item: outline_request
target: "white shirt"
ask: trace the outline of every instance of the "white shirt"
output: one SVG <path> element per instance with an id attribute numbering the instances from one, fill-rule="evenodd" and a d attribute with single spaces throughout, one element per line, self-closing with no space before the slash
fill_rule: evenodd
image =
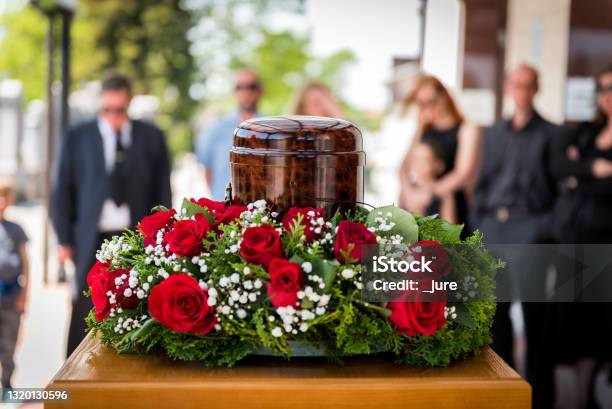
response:
<path id="1" fill-rule="evenodd" d="M 103 204 L 98 226 L 99 232 L 110 232 L 122 230 L 130 225 L 131 218 L 129 206 L 125 203 L 118 207 L 112 199 L 107 198 Z M 98 118 L 98 127 L 102 137 L 104 158 L 106 171 L 110 175 L 114 169 L 116 150 L 116 133 L 112 128 L 108 122 L 101 118 Z M 126 149 L 131 145 L 132 137 L 131 138 L 132 124 L 128 120 L 123 126 L 121 130 L 121 142 Z"/>

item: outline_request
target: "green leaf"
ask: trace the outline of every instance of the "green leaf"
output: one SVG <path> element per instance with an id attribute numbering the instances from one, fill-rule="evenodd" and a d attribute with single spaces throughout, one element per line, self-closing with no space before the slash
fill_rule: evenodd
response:
<path id="1" fill-rule="evenodd" d="M 463 228 L 463 225 L 453 225 L 441 219 L 436 215 L 432 216 L 424 217 L 417 217 L 417 224 L 418 224 L 420 240 L 436 240 L 444 244 L 455 244 L 461 242 L 461 232 Z M 481 239 L 477 236 L 471 240 L 475 240 L 475 243 L 479 243 Z"/>
<path id="2" fill-rule="evenodd" d="M 371 211 L 367 218 L 367 224 L 372 227 L 376 225 L 374 221 L 379 215 L 381 212 L 383 217 L 384 217 L 395 224 L 393 228 L 388 232 L 391 234 L 397 234 L 404 238 L 406 243 L 412 243 L 418 241 L 418 225 L 413 215 L 405 210 L 394 206 L 386 206 L 377 208 Z M 390 218 L 386 215 L 390 213 Z"/>
<path id="3" fill-rule="evenodd" d="M 471 318 L 469 314 L 469 312 L 465 305 L 466 304 L 453 304 L 456 308 L 456 315 L 457 313 L 456 321 L 466 327 L 472 329 L 476 328 L 475 327 L 474 323 Z"/>
<path id="4" fill-rule="evenodd" d="M 294 254 L 289 260 L 290 262 L 299 264 L 301 265 L 304 261 L 304 259 L 299 256 L 300 255 Z"/>
<path id="5" fill-rule="evenodd" d="M 157 205 L 151 209 L 151 213 L 162 212 L 164 212 L 168 210 L 168 208 L 162 205 Z"/>
<path id="6" fill-rule="evenodd" d="M 440 225 L 441 229 L 442 230 L 446 233 L 446 237 L 450 238 L 454 241 L 459 241 L 460 239 L 461 233 L 463 229 L 463 224 L 451 224 L 444 220 L 442 220 L 441 227 Z"/>
<path id="7" fill-rule="evenodd" d="M 183 201 L 182 206 L 186 211 L 187 216 L 191 217 L 197 214 L 204 214 L 210 224 L 215 222 L 215 218 L 210 215 L 209 210 L 193 202 L 186 198 Z"/>
<path id="8" fill-rule="evenodd" d="M 330 289 L 336 276 L 336 267 L 340 264 L 336 262 L 331 262 L 327 260 L 321 259 L 315 259 L 311 261 L 312 267 L 312 272 L 317 275 L 323 278 L 323 281 L 325 285 L 325 289 L 328 290 Z"/>

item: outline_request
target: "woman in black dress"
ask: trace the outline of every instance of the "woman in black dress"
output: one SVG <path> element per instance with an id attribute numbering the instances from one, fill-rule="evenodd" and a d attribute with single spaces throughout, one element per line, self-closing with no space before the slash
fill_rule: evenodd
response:
<path id="1" fill-rule="evenodd" d="M 413 90 L 407 97 L 404 104 L 406 108 L 416 105 L 419 111 L 419 122 L 417 130 L 400 170 L 401 191 L 400 196 L 400 206 L 416 213 L 427 214 L 432 204 L 450 196 L 454 197 L 458 223 L 466 223 L 471 192 L 476 178 L 481 137 L 479 128 L 465 120 L 458 107 L 449 92 L 436 77 L 425 75 L 418 79 Z M 413 149 L 422 141 L 431 141 L 439 147 L 445 161 L 445 171 L 433 185 L 428 187 L 420 186 L 416 183 L 409 169 Z M 467 227 L 464 232 L 470 231 Z"/>
<path id="2" fill-rule="evenodd" d="M 612 244 L 612 66 L 596 76 L 598 115 L 594 121 L 585 123 L 558 140 L 552 171 L 560 178 L 563 189 L 556 211 L 558 228 L 557 237 L 561 243 L 576 244 L 577 256 L 588 244 Z M 593 395 L 596 370 L 612 358 L 612 303 L 591 302 L 587 299 L 578 299 L 573 303 L 557 304 L 556 313 L 559 331 L 556 355 L 560 363 L 575 364 L 578 380 L 578 392 L 584 408 L 598 408 Z M 577 269 L 569 274 L 579 274 Z"/>

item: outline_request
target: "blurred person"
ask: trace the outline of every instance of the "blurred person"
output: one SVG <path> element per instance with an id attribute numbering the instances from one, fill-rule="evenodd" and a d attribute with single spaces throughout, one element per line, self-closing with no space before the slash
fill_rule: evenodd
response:
<path id="1" fill-rule="evenodd" d="M 25 311 L 29 283 L 28 268 L 28 260 L 26 246 L 28 239 L 22 228 L 18 225 L 5 219 L 5 210 L 12 204 L 13 196 L 13 183 L 7 179 L 0 181 L 0 364 L 2 372 L 1 378 L 2 400 L 8 400 L 8 392 L 12 389 L 11 378 L 15 368 L 14 355 L 19 331 L 21 315 Z"/>
<path id="2" fill-rule="evenodd" d="M 542 117 L 534 108 L 534 100 L 539 88 L 538 72 L 532 67 L 523 63 L 508 74 L 505 83 L 505 93 L 514 103 L 514 112 L 510 118 L 502 120 L 485 130 L 481 168 L 475 196 L 474 221 L 488 244 L 517 244 L 550 243 L 552 238 L 551 216 L 556 197 L 556 181 L 550 170 L 552 140 L 559 132 L 559 128 Z M 546 336 L 549 331 L 549 309 L 546 303 L 522 302 L 527 347 L 526 358 L 526 377 L 533 388 L 533 408 L 551 408 L 553 404 L 553 369 Z M 518 267 L 515 261 L 522 260 L 528 263 L 534 260 L 543 260 L 543 257 L 522 257 L 514 253 L 502 253 L 517 250 L 513 247 L 497 255 L 509 261 L 508 269 L 498 276 L 498 290 L 506 300 L 517 295 L 532 299 L 544 297 L 545 276 L 547 265 L 525 266 Z M 493 349 L 510 364 L 514 366 L 512 325 L 509 314 L 510 302 L 499 302 L 492 330 L 493 336 Z"/>
<path id="3" fill-rule="evenodd" d="M 427 208 L 432 202 L 446 197 L 450 194 L 454 195 L 456 209 L 457 221 L 464 224 L 463 235 L 471 231 L 467 225 L 468 207 L 468 199 L 471 194 L 478 165 L 481 137 L 479 128 L 465 120 L 452 96 L 440 80 L 433 76 L 423 75 L 416 82 L 413 90 L 407 96 L 404 102 L 405 110 L 415 105 L 418 107 L 419 121 L 416 132 L 400 169 L 400 206 L 407 209 L 418 209 Z M 444 158 L 445 165 L 443 173 L 432 186 L 416 186 L 411 183 L 409 170 L 413 159 L 414 149 L 421 141 L 433 140 L 439 145 Z"/>
<path id="4" fill-rule="evenodd" d="M 336 98 L 330 88 L 324 84 L 319 82 L 314 81 L 306 84 L 297 95 L 292 114 L 297 115 L 316 116 L 336 118 L 343 118 L 344 114 Z"/>
<path id="5" fill-rule="evenodd" d="M 91 302 L 82 295 L 87 286 L 86 280 L 88 272 L 95 262 L 96 251 L 104 241 L 120 233 L 124 228 L 133 227 L 142 218 L 150 214 L 152 208 L 158 205 L 171 206 L 170 173 L 170 160 L 164 134 L 154 125 L 129 118 L 128 111 L 132 96 L 132 86 L 128 78 L 117 74 L 112 74 L 103 79 L 100 97 L 100 110 L 97 118 L 71 128 L 64 139 L 60 154 L 57 178 L 54 184 L 52 200 L 52 217 L 59 244 L 58 255 L 61 263 L 69 259 L 75 262 L 76 276 L 73 285 L 73 305 L 69 331 L 67 350 L 69 356 L 85 335 L 85 318 L 91 307 Z"/>
<path id="6" fill-rule="evenodd" d="M 417 144 L 413 149 L 409 170 L 409 175 L 411 183 L 417 188 L 431 188 L 444 173 L 446 164 L 444 158 L 444 154 L 441 148 L 436 141 L 427 139 Z M 454 194 L 448 194 L 439 199 L 435 199 L 426 207 L 409 209 L 410 211 L 422 214 L 439 214 L 442 219 L 452 223 L 457 223 L 457 215 Z"/>
<path id="7" fill-rule="evenodd" d="M 555 210 L 555 217 L 557 227 L 556 236 L 561 243 L 575 244 L 578 253 L 583 244 L 612 244 L 612 65 L 596 76 L 596 95 L 598 112 L 595 119 L 568 131 L 555 145 L 553 168 L 555 174 L 562 182 L 563 190 Z M 558 363 L 575 365 L 578 386 L 579 408 L 598 408 L 594 393 L 597 370 L 612 359 L 612 304 L 577 298 L 575 303 L 561 303 L 556 306 L 555 316 L 559 325 L 556 344 Z M 610 288 L 600 288 L 605 294 L 609 294 Z M 580 296 L 590 293 L 585 290 Z"/>
<path id="8" fill-rule="evenodd" d="M 258 104 L 263 94 L 261 81 L 257 73 L 250 69 L 241 69 L 234 74 L 234 98 L 237 104 L 237 110 L 225 116 L 218 120 L 200 134 L 196 144 L 196 155 L 200 163 L 204 168 L 204 173 L 207 184 L 211 191 L 212 198 L 220 201 L 224 199 L 226 186 L 230 181 L 229 152 L 233 144 L 233 133 L 238 124 L 246 120 L 259 116 L 258 109 Z"/>

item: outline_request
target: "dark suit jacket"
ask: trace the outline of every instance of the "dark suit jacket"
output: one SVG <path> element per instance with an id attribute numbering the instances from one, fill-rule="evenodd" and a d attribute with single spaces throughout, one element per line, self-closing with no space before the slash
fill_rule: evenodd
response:
<path id="1" fill-rule="evenodd" d="M 54 227 L 60 244 L 73 246 L 79 286 L 84 286 L 86 275 L 91 266 L 98 242 L 99 233 L 97 228 L 103 203 L 109 197 L 110 187 L 110 178 L 106 171 L 103 149 L 103 143 L 96 119 L 76 126 L 69 130 L 65 138 L 60 154 L 57 176 L 54 185 L 51 208 Z M 164 135 L 156 126 L 140 121 L 133 121 L 132 126 L 131 143 L 127 156 L 128 178 L 124 181 L 128 186 L 127 203 L 130 209 L 132 228 L 142 218 L 150 213 L 151 209 L 157 205 L 171 206 L 171 202 L 169 157 Z"/>
<path id="2" fill-rule="evenodd" d="M 559 133 L 559 127 L 542 118 L 539 114 L 535 113 L 527 125 L 521 131 L 513 131 L 508 120 L 500 121 L 485 131 L 482 161 L 475 199 L 475 208 L 477 213 L 483 214 L 495 209 L 488 208 L 487 203 L 491 201 L 489 196 L 494 185 L 500 182 L 500 177 L 505 166 L 510 165 L 509 161 L 521 159 L 526 167 L 521 174 L 516 175 L 519 180 L 521 188 L 518 192 L 505 192 L 509 195 L 519 196 L 526 205 L 529 212 L 534 214 L 551 210 L 557 195 L 556 182 L 551 171 L 551 150 L 552 142 Z M 510 145 L 518 143 L 519 138 L 523 139 L 521 158 L 508 158 Z"/>

